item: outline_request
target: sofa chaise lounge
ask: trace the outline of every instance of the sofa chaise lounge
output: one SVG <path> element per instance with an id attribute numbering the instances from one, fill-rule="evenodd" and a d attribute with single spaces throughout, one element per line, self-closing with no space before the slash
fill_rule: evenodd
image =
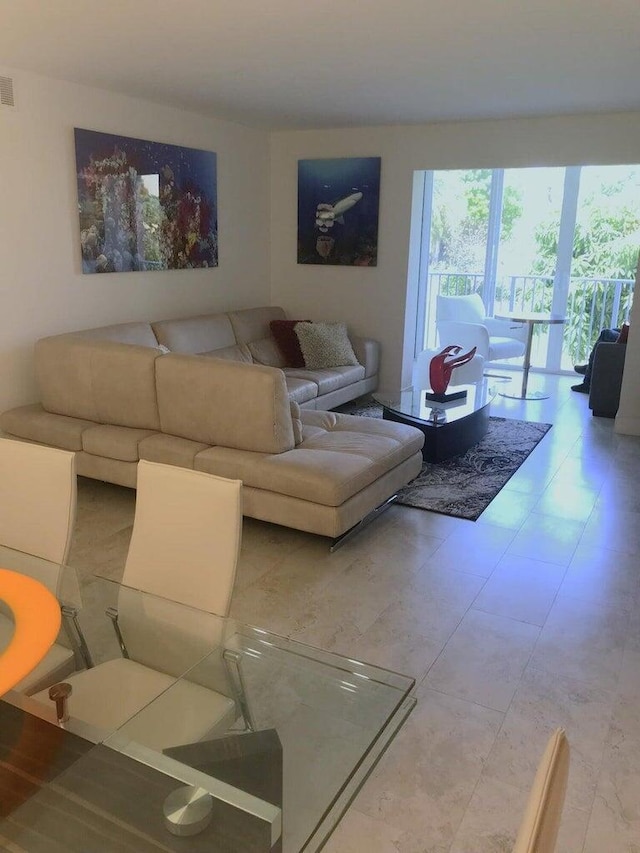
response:
<path id="1" fill-rule="evenodd" d="M 217 358 L 176 351 L 208 347 L 207 328 L 229 328 L 222 315 L 150 325 L 137 323 L 51 337 L 36 342 L 35 357 L 41 402 L 4 412 L 0 417 L 0 428 L 10 436 L 75 451 L 78 474 L 135 488 L 137 463 L 141 459 L 173 464 L 243 481 L 243 512 L 248 516 L 337 539 L 367 518 L 421 471 L 423 435 L 418 429 L 386 421 L 316 410 L 319 400 L 343 402 L 339 368 L 333 388 L 318 396 L 324 382 L 299 376 L 287 376 L 280 368 L 248 361 L 245 350 L 237 360 L 227 348 L 241 347 L 264 354 L 271 345 L 264 343 L 270 309 L 249 309 L 235 325 L 236 333 L 243 327 L 248 343 L 222 345 L 228 351 Z M 316 385 L 316 395 L 297 404 L 302 382 Z M 366 368 L 352 384 L 359 388 L 367 385 Z M 173 351 L 164 354 L 157 346 L 161 339 Z"/>

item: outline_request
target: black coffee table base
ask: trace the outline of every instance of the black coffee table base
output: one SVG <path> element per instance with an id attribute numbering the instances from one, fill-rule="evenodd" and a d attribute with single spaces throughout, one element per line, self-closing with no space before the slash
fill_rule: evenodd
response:
<path id="1" fill-rule="evenodd" d="M 383 418 L 388 420 L 413 426 L 421 430 L 425 436 L 425 441 L 422 452 L 424 462 L 440 462 L 463 453 L 476 444 L 485 436 L 488 430 L 490 418 L 489 414 L 490 406 L 490 400 L 486 405 L 464 417 L 449 423 L 434 423 L 400 413 L 383 406 Z"/>

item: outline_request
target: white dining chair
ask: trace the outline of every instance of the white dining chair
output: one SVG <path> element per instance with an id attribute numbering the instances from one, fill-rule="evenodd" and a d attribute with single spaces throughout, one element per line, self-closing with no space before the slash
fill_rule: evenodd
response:
<path id="1" fill-rule="evenodd" d="M 558 832 L 561 820 L 568 779 L 570 756 L 569 744 L 564 730 L 559 728 L 553 733 L 548 742 L 537 771 L 512 853 L 551 853 L 555 850 Z"/>
<path id="2" fill-rule="evenodd" d="M 34 577 L 56 596 L 62 565 L 67 559 L 75 520 L 77 495 L 74 453 L 36 444 L 0 438 L 0 565 Z M 77 657 L 63 629 L 57 641 L 44 658 L 14 689 L 24 693 L 35 692 L 64 678 L 76 669 Z M 14 633 L 14 624 L 10 614 L 0 612 L 0 648 L 6 647 Z"/>
<path id="3" fill-rule="evenodd" d="M 223 665 L 210 667 L 174 681 L 207 653 L 223 645 L 224 619 L 229 609 L 240 547 L 242 522 L 241 482 L 164 464 L 140 461 L 138 467 L 137 496 L 132 538 L 117 599 L 117 609 L 108 609 L 122 654 L 66 679 L 73 689 L 68 701 L 69 715 L 102 731 L 120 729 L 127 721 L 127 736 L 153 749 L 193 742 L 226 730 L 245 711 L 235 689 L 236 684 Z M 49 701 L 46 690 L 35 697 L 41 702 Z"/>
<path id="4" fill-rule="evenodd" d="M 463 351 L 467 351 L 475 346 L 478 354 L 488 361 L 507 359 L 521 356 L 525 353 L 527 329 L 526 325 L 486 316 L 485 308 L 479 293 L 456 296 L 438 295 L 436 303 L 436 324 L 440 346 L 457 345 L 462 347 Z"/>

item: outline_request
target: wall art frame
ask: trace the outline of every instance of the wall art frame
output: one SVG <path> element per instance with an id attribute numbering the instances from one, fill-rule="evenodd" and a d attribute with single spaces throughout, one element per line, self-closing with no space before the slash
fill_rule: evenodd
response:
<path id="1" fill-rule="evenodd" d="M 298 237 L 297 260 L 299 264 L 363 266 L 377 266 L 378 229 L 381 157 L 305 159 L 298 161 Z"/>
<path id="2" fill-rule="evenodd" d="M 218 267 L 217 154 L 213 152 L 88 130 L 74 128 L 82 270 L 84 274 Z"/>

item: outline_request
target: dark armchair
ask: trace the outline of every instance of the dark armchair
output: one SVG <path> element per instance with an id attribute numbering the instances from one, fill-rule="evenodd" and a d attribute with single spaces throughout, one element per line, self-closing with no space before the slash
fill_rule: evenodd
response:
<path id="1" fill-rule="evenodd" d="M 608 343 L 602 342 L 597 344 L 595 352 L 592 370 L 589 399 L 589 405 L 594 416 L 615 418 L 618 410 L 627 343 Z"/>

